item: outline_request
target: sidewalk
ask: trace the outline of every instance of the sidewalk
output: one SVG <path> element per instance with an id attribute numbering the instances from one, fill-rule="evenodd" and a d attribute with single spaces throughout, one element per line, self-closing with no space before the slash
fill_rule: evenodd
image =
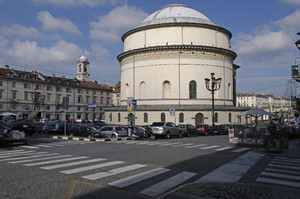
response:
<path id="1" fill-rule="evenodd" d="M 285 198 L 293 199 L 300 199 L 300 189 L 291 187 L 258 183 L 234 183 L 212 182 L 207 183 L 193 183 L 184 185 L 163 195 L 157 198 L 162 199 L 220 199 L 218 198 L 227 199 L 254 199 L 258 198 L 263 199 L 287 199 Z M 284 149 L 282 153 L 266 153 L 266 155 L 272 155 L 288 157 L 300 159 L 300 138 L 296 139 L 289 140 L 289 149 Z M 263 153 L 263 150 L 257 150 L 260 151 Z"/>

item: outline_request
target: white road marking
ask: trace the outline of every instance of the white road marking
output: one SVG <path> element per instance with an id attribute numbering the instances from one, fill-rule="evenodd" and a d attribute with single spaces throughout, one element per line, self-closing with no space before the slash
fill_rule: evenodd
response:
<path id="1" fill-rule="evenodd" d="M 300 183 L 288 181 L 282 180 L 271 179 L 267 178 L 259 177 L 256 180 L 256 181 L 261 182 L 269 183 L 274 184 L 288 186 L 296 187 L 300 188 Z"/>
<path id="2" fill-rule="evenodd" d="M 213 146 L 202 147 L 197 149 L 200 149 L 205 150 L 209 149 L 221 147 L 218 145 L 211 145 Z"/>
<path id="3" fill-rule="evenodd" d="M 245 151 L 250 150 L 250 148 L 244 147 L 242 148 L 240 148 L 232 151 L 230 152 L 239 153 Z"/>
<path id="4" fill-rule="evenodd" d="M 289 174 L 300 175 L 300 171 L 296 172 L 298 171 L 294 171 L 283 169 L 285 170 L 280 169 L 266 168 L 265 169 L 266 171 L 275 172 L 277 172 Z"/>
<path id="5" fill-rule="evenodd" d="M 12 154 L 14 153 L 8 154 L 4 154 L 0 156 L 1 160 L 3 158 L 14 157 L 19 156 L 26 155 L 30 154 L 29 155 L 35 152 L 36 151 L 25 151 L 16 153 Z"/>
<path id="6" fill-rule="evenodd" d="M 148 171 L 132 176 L 122 179 L 109 183 L 108 184 L 116 187 L 123 188 L 128 186 L 139 182 L 150 178 L 155 176 L 159 175 L 168 171 L 170 171 L 170 169 L 160 168 L 156 168 L 158 169 L 155 169 Z"/>
<path id="7" fill-rule="evenodd" d="M 300 176 L 291 175 L 281 174 L 269 172 L 262 172 L 261 175 L 275 177 L 290 179 L 296 180 L 300 180 Z"/>
<path id="8" fill-rule="evenodd" d="M 300 167 L 290 166 L 280 165 L 274 164 L 270 164 L 267 166 L 279 168 L 288 169 L 300 170 Z"/>
<path id="9" fill-rule="evenodd" d="M 108 162 L 100 164 L 93 165 L 89 166 L 81 167 L 73 169 L 66 170 L 62 171 L 60 171 L 61 173 L 70 174 L 77 173 L 85 171 L 90 170 L 101 168 L 109 166 L 111 166 L 119 164 L 126 163 L 122 161 L 114 161 L 112 162 Z"/>
<path id="10" fill-rule="evenodd" d="M 72 166 L 83 164 L 88 163 L 96 162 L 105 160 L 107 159 L 98 158 L 97 159 L 83 160 L 83 161 L 68 163 L 55 165 L 43 167 L 39 167 L 46 170 L 47 170 L 60 168 Z"/>
<path id="11" fill-rule="evenodd" d="M 119 168 L 110 170 L 106 172 L 102 172 L 89 175 L 83 176 L 81 177 L 83 178 L 91 180 L 95 180 L 103 178 L 114 175 L 121 173 L 122 173 L 133 170 L 144 167 L 147 165 L 138 164 L 134 164 L 136 165 L 131 165 L 124 167 Z"/>
<path id="12" fill-rule="evenodd" d="M 34 154 L 42 154 L 40 155 L 36 155 L 28 156 L 16 157 L 12 157 L 4 159 L 1 159 L 0 162 L 2 161 L 6 161 L 19 160 L 33 158 L 37 157 L 41 157 L 46 156 L 44 155 L 48 153 L 46 152 L 39 152 Z"/>
<path id="13" fill-rule="evenodd" d="M 55 163 L 68 161 L 82 159 L 89 158 L 86 156 L 78 156 L 80 157 L 64 158 L 66 159 L 51 160 L 42 162 L 38 162 L 34 163 L 24 164 L 24 166 L 34 166 L 46 164 L 50 164 Z"/>
<path id="14" fill-rule="evenodd" d="M 207 144 L 198 144 L 200 145 L 195 145 L 184 147 L 187 148 L 194 148 L 203 146 L 207 146 Z"/>
<path id="15" fill-rule="evenodd" d="M 19 163 L 34 162 L 36 161 L 47 160 L 61 158 L 67 157 L 71 157 L 73 155 L 58 155 L 60 156 L 48 157 L 38 158 L 26 160 L 22 160 L 10 162 L 8 163 L 14 163 L 12 164 Z M 47 154 L 47 156 L 57 155 L 57 153 L 52 153 L 54 154 Z"/>
<path id="16" fill-rule="evenodd" d="M 192 143 L 186 143 L 188 144 L 185 144 L 175 145 L 171 147 L 177 147 L 186 146 L 195 145 Z"/>
<path id="17" fill-rule="evenodd" d="M 224 147 L 216 149 L 213 150 L 220 151 L 221 151 L 234 148 L 236 147 L 227 146 L 229 147 Z"/>
<path id="18" fill-rule="evenodd" d="M 205 175 L 196 181 L 195 180 L 196 183 L 203 182 L 238 182 L 247 171 L 259 160 L 266 155 L 250 151 L 249 152 L 239 157 L 233 161 L 224 165 L 223 165 L 209 173 Z"/>
<path id="19" fill-rule="evenodd" d="M 159 195 L 182 183 L 187 180 L 196 175 L 196 173 L 187 172 L 183 172 L 176 175 L 158 183 L 154 184 L 154 185 L 143 190 L 138 193 L 140 193 L 145 195 L 152 196 L 154 197 Z"/>

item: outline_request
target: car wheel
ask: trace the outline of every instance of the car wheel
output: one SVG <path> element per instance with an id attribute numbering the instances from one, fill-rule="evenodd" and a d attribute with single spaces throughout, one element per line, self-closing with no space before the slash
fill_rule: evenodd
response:
<path id="1" fill-rule="evenodd" d="M 166 139 L 170 139 L 170 133 L 166 133 L 165 137 Z"/>
<path id="2" fill-rule="evenodd" d="M 156 138 L 155 134 L 151 134 L 149 138 L 151 139 L 149 140 L 155 140 Z"/>
<path id="3" fill-rule="evenodd" d="M 181 133 L 180 131 L 178 137 L 180 138 L 184 137 L 182 135 L 182 131 Z"/>
<path id="4" fill-rule="evenodd" d="M 48 134 L 50 132 L 47 130 L 45 130 L 45 134 Z"/>

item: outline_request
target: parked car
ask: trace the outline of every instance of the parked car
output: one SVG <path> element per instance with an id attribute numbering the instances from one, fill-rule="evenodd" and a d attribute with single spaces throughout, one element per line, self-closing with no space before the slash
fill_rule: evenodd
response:
<path id="1" fill-rule="evenodd" d="M 117 126 L 103 126 L 100 128 L 100 132 L 103 133 L 101 134 L 108 138 L 113 138 L 124 137 L 128 136 L 127 132 L 123 127 Z"/>
<path id="2" fill-rule="evenodd" d="M 7 145 L 11 143 L 22 143 L 27 144 L 27 138 L 25 137 L 25 133 L 23 131 L 15 130 L 10 130 L 8 126 L 4 122 L 0 122 L 0 145 Z"/>
<path id="3" fill-rule="evenodd" d="M 153 123 L 152 123 L 151 127 L 153 131 L 150 137 L 150 139 L 154 139 L 157 137 L 164 137 L 168 139 L 172 137 L 170 136 L 177 136 L 181 138 L 183 135 L 182 130 L 177 126 L 174 123 L 170 122 L 155 122 Z"/>
<path id="4" fill-rule="evenodd" d="M 229 127 L 230 126 L 226 125 L 222 124 L 224 125 L 219 125 L 219 131 L 220 135 L 228 135 Z"/>
<path id="5" fill-rule="evenodd" d="M 36 123 L 35 127 L 36 125 L 36 132 L 39 133 L 44 133 L 46 126 L 46 124 L 44 123 L 38 122 L 40 123 Z"/>
<path id="6" fill-rule="evenodd" d="M 100 138 L 104 137 L 100 130 L 97 129 L 86 124 L 73 124 L 70 128 L 68 132 L 70 136 L 88 137 Z"/>
<path id="7" fill-rule="evenodd" d="M 60 123 L 45 123 L 44 133 L 48 133 L 55 134 L 58 132 L 59 124 Z"/>
<path id="8" fill-rule="evenodd" d="M 207 136 L 210 135 L 214 135 L 214 132 L 212 126 L 211 126 L 207 124 L 200 124 L 202 125 L 198 125 L 197 124 L 196 129 L 198 133 L 198 135 L 203 135 Z"/>
<path id="9" fill-rule="evenodd" d="M 193 135 L 196 136 L 198 135 L 197 131 L 193 125 L 191 124 L 182 124 L 178 125 L 179 129 L 180 127 L 184 136 L 189 136 Z"/>
<path id="10" fill-rule="evenodd" d="M 134 127 L 127 127 L 131 129 L 131 136 L 136 139 L 142 139 L 149 138 L 152 132 L 152 128 L 151 131 L 149 129 L 142 127 L 132 126 Z"/>
<path id="11" fill-rule="evenodd" d="M 60 122 L 62 123 L 59 123 L 58 127 L 57 134 L 62 135 L 64 135 L 65 133 L 65 124 L 64 122 Z M 73 124 L 71 123 L 66 123 L 66 131 L 66 135 L 69 135 L 70 134 L 70 130 L 72 129 Z"/>
<path id="12" fill-rule="evenodd" d="M 27 135 L 32 136 L 36 131 L 35 125 L 32 121 L 28 120 L 20 120 L 18 121 L 14 121 L 10 123 L 9 122 L 8 128 L 11 130 L 17 130 L 21 132 L 23 132 Z"/>

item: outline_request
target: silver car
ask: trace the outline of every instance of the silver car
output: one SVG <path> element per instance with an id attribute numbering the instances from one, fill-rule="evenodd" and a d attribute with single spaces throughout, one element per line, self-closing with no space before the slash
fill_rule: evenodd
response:
<path id="1" fill-rule="evenodd" d="M 100 128 L 100 130 L 101 134 L 108 138 L 112 138 L 125 137 L 128 135 L 126 130 L 123 128 L 119 126 L 104 126 Z"/>

